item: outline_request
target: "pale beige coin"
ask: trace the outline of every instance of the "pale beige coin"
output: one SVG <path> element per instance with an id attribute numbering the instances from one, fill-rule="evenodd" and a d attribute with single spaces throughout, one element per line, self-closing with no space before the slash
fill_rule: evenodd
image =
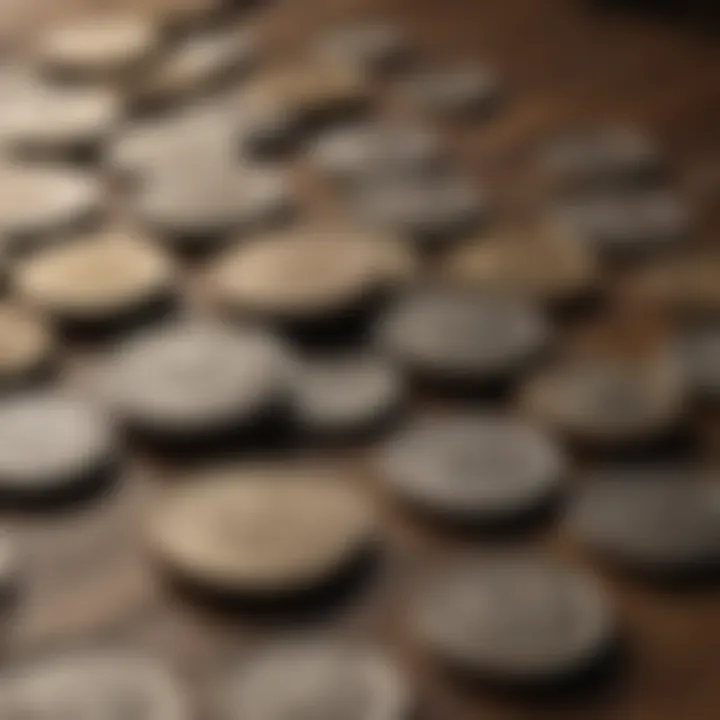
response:
<path id="1" fill-rule="evenodd" d="M 8 238 L 10 252 L 31 249 L 33 245 L 49 239 L 49 235 L 62 233 L 88 221 L 100 214 L 103 200 L 102 187 L 97 177 L 88 173 L 66 169 L 32 166 L 22 166 L 7 163 L 0 166 L 0 235 Z"/>
<path id="2" fill-rule="evenodd" d="M 450 284 L 518 294 L 545 302 L 563 301 L 587 294 L 597 288 L 599 268 L 596 259 L 573 235 L 570 230 L 559 224 L 544 223 L 524 228 L 508 228 L 451 249 L 441 262 L 439 272 L 441 278 Z"/>
<path id="3" fill-rule="evenodd" d="M 39 59 L 48 69 L 67 75 L 89 78 L 114 78 L 138 67 L 151 55 L 159 41 L 160 29 L 151 16 L 124 12 L 107 12 L 90 14 L 69 18 L 63 23 L 53 25 L 40 40 L 38 44 Z"/>
<path id="4" fill-rule="evenodd" d="M 283 320 L 320 318 L 335 315 L 411 276 L 414 268 L 413 258 L 406 246 L 392 238 L 344 230 L 304 229 L 288 231 L 231 249 L 211 269 L 208 276 L 209 291 L 219 304 L 232 310 L 259 314 Z"/>
<path id="5" fill-rule="evenodd" d="M 16 276 L 17 290 L 28 302 L 63 321 L 74 322 L 101 322 L 127 316 L 156 305 L 169 298 L 172 292 L 173 272 L 172 264 L 163 252 L 142 238 L 131 233 L 118 230 L 98 233 L 43 251 L 19 266 Z"/>
<path id="6" fill-rule="evenodd" d="M 374 535 L 374 522 L 369 504 L 340 472 L 329 469 L 277 465 L 219 471 L 209 477 L 200 477 L 169 496 L 153 518 L 150 527 L 150 541 L 158 557 L 182 576 L 205 587 L 258 594 L 271 594 L 303 590 L 328 580 L 368 549 Z"/>
<path id="7" fill-rule="evenodd" d="M 33 313 L 21 307 L 3 303 L 0 307 L 0 387 L 11 386 L 34 376 L 48 367 L 54 354 L 54 340 L 52 332 L 40 318 Z"/>

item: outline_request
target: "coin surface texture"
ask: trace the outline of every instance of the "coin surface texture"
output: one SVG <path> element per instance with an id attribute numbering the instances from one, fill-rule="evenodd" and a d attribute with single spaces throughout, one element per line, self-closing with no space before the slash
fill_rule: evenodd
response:
<path id="1" fill-rule="evenodd" d="M 0 305 L 0 388 L 9 388 L 28 379 L 48 368 L 54 358 L 55 346 L 53 333 L 41 318 L 24 308 L 5 303 Z"/>

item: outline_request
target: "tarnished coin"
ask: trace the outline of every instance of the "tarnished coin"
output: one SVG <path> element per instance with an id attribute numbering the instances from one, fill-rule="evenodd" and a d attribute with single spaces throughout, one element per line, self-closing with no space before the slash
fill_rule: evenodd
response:
<path id="1" fill-rule="evenodd" d="M 606 194 L 596 194 L 572 198 L 557 206 L 555 211 L 560 219 L 576 230 L 578 237 L 588 243 L 593 251 L 612 257 L 626 257 L 645 256 L 675 248 L 686 239 L 690 231 L 691 221 L 687 208 L 677 195 L 668 190 L 654 190 Z"/>
<path id="2" fill-rule="evenodd" d="M 98 178 L 90 174 L 63 169 L 2 164 L 0 168 L 0 234 L 8 240 L 10 253 L 27 251 L 44 242 L 48 242 L 50 234 L 58 234 L 81 226 L 100 215 L 103 201 L 102 190 Z"/>
<path id="3" fill-rule="evenodd" d="M 159 28 L 149 15 L 114 13 L 98 13 L 72 17 L 61 23 L 54 23 L 41 39 L 38 48 L 39 59 L 50 71 L 77 79 L 114 79 L 136 69 L 151 56 L 159 41 Z"/>
<path id="4" fill-rule="evenodd" d="M 400 409 L 405 397 L 405 387 L 401 374 L 392 364 L 375 355 L 364 354 L 349 356 L 345 355 L 319 359 L 312 359 L 300 364 L 296 380 L 296 410 L 300 424 L 312 434 L 327 436 L 345 436 L 364 433 L 388 420 Z"/>
<path id="5" fill-rule="evenodd" d="M 287 322 L 306 323 L 336 317 L 386 290 L 409 275 L 414 268 L 413 257 L 402 244 L 391 238 L 345 230 L 316 229 L 288 231 L 231 249 L 210 271 L 208 278 L 209 291 L 219 304 L 235 312 L 256 314 Z"/>
<path id="6" fill-rule="evenodd" d="M 368 183 L 390 177 L 402 179 L 428 173 L 441 167 L 445 159 L 442 143 L 436 135 L 417 126 L 385 121 L 369 123 L 339 128 L 320 137 L 310 149 L 311 161 L 332 179 L 346 184 L 363 182 Z"/>
<path id="7" fill-rule="evenodd" d="M 693 393 L 703 400 L 717 401 L 720 397 L 720 326 L 714 323 L 707 323 L 682 331 L 677 341 L 677 352 L 681 366 Z"/>
<path id="8" fill-rule="evenodd" d="M 405 680 L 393 664 L 382 653 L 353 642 L 308 640 L 273 645 L 252 661 L 229 672 L 223 686 L 221 716 L 223 720 L 280 720 L 284 718 L 346 718 L 350 720 L 407 720 L 412 710 L 412 699 Z"/>
<path id="9" fill-rule="evenodd" d="M 707 570 L 720 564 L 720 484 L 702 477 L 702 471 L 674 471 L 657 467 L 618 469 L 597 473 L 580 486 L 569 512 L 568 526 L 589 547 L 622 564 L 642 570 L 673 573 Z"/>
<path id="10" fill-rule="evenodd" d="M 682 417 L 685 398 L 684 383 L 677 365 L 666 358 L 654 358 L 637 362 L 607 359 L 583 360 L 564 363 L 535 377 L 524 389 L 522 400 L 527 411 L 539 420 L 583 442 L 605 446 L 617 446 L 653 439 L 672 429 Z"/>
<path id="11" fill-rule="evenodd" d="M 501 417 L 479 414 L 463 414 L 450 416 L 427 417 L 415 420 L 389 440 L 377 458 L 377 468 L 390 488 L 401 497 L 425 511 L 444 518 L 462 521 L 481 521 L 498 522 L 519 518 L 542 508 L 555 499 L 560 490 L 565 463 L 561 452 L 547 436 L 528 425 Z"/>
<path id="12" fill-rule="evenodd" d="M 584 296 L 597 289 L 598 264 L 594 256 L 568 228 L 558 223 L 544 223 L 527 228 L 510 228 L 488 237 L 481 237 L 475 242 L 464 243 L 450 250 L 440 263 L 439 275 L 447 284 L 509 293 L 544 302 L 565 302 Z"/>
<path id="13" fill-rule="evenodd" d="M 465 557 L 438 571 L 417 596 L 413 616 L 416 632 L 429 648 L 453 666 L 501 682 L 539 682 L 557 680 L 586 670 L 608 650 L 614 635 L 613 616 L 600 589 L 590 579 L 572 569 L 531 554 L 498 553 L 485 556 Z"/>
<path id="14" fill-rule="evenodd" d="M 120 119 L 122 109 L 119 96 L 113 90 L 105 88 L 63 88 L 43 83 L 40 79 L 28 73 L 17 72 L 0 79 L 0 95 L 4 112 L 0 116 L 0 145 L 8 151 L 38 157 L 72 154 L 94 149 L 115 127 Z"/>
<path id="15" fill-rule="evenodd" d="M 109 719 L 121 714 L 131 713 L 137 720 L 184 720 L 190 715 L 181 689 L 164 665 L 153 659 L 135 652 L 102 650 L 91 650 L 72 654 L 54 656 L 18 666 L 7 668 L 0 677 L 0 715 L 9 718 L 31 714 L 39 720 L 58 720 L 63 717 Z"/>
<path id="16" fill-rule="evenodd" d="M 55 345 L 53 333 L 41 318 L 23 308 L 8 304 L 0 304 L 0 389 L 12 388 L 40 376 L 51 367 L 55 355 Z"/>
<path id="17" fill-rule="evenodd" d="M 341 473 L 329 470 L 278 465 L 226 470 L 179 489 L 159 508 L 151 523 L 150 541 L 159 558 L 184 578 L 207 588 L 260 596 L 298 592 L 315 587 L 338 574 L 368 549 L 374 538 L 374 524 L 370 506 Z"/>
<path id="18" fill-rule="evenodd" d="M 430 249 L 471 232 L 487 217 L 490 202 L 481 189 L 476 187 L 466 177 L 444 173 L 420 176 L 400 180 L 391 177 L 368 184 L 358 189 L 353 198 L 355 209 L 361 219 L 372 226 L 395 232 L 409 238 Z"/>
<path id="19" fill-rule="evenodd" d="M 97 325 L 140 315 L 167 302 L 172 293 L 173 270 L 171 264 L 163 253 L 141 238 L 122 231 L 106 231 L 42 251 L 19 266 L 15 278 L 16 289 L 28 302 L 66 323 Z"/>
<path id="20" fill-rule="evenodd" d="M 643 185 L 661 175 L 664 163 L 663 154 L 652 138 L 628 128 L 592 128 L 562 133 L 548 139 L 540 148 L 537 155 L 538 168 L 544 180 L 551 188 L 560 190 L 603 189 L 632 185 Z"/>
<path id="21" fill-rule="evenodd" d="M 119 414 L 133 428 L 156 439 L 172 441 L 204 440 L 215 434 L 248 428 L 285 400 L 292 390 L 286 350 L 270 336 L 254 330 L 230 330 L 217 325 L 189 321 L 172 324 L 162 329 L 144 333 L 121 346 L 101 373 L 101 391 Z"/>
<path id="22" fill-rule="evenodd" d="M 70 494 L 83 488 L 89 483 L 102 481 L 116 459 L 115 448 L 110 427 L 102 415 L 81 401 L 50 391 L 5 400 L 0 409 L 0 493 L 9 500 L 42 500 Z"/>
<path id="23" fill-rule="evenodd" d="M 549 340 L 550 330 L 546 318 L 538 309 L 518 299 L 479 291 L 426 288 L 412 291 L 402 297 L 380 322 L 378 329 L 378 342 L 389 354 L 422 378 L 433 381 L 484 384 L 507 379 L 520 371 L 539 354 Z"/>
<path id="24" fill-rule="evenodd" d="M 402 82 L 402 90 L 421 110 L 440 115 L 454 115 L 471 114 L 490 111 L 498 102 L 501 94 L 501 84 L 497 75 L 490 68 L 461 67 L 459 68 L 441 68 L 421 70 Z"/>

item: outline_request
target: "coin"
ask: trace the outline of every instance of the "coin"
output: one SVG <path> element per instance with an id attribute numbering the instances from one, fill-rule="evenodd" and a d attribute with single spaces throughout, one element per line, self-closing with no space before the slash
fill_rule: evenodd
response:
<path id="1" fill-rule="evenodd" d="M 720 485 L 704 476 L 703 471 L 650 466 L 609 469 L 595 473 L 579 487 L 569 510 L 568 527 L 581 541 L 608 558 L 633 568 L 654 572 L 680 572 L 705 570 L 720 563 Z"/>
<path id="2" fill-rule="evenodd" d="M 418 593 L 413 612 L 413 624 L 419 637 L 432 651 L 455 667 L 501 682 L 536 683 L 561 679 L 588 669 L 610 646 L 615 631 L 612 614 L 601 591 L 589 578 L 572 569 L 531 554 L 505 552 L 492 555 L 463 557 L 438 570 Z"/>
<path id="3" fill-rule="evenodd" d="M 392 238 L 341 229 L 319 228 L 285 231 L 232 249 L 211 268 L 208 277 L 209 292 L 220 305 L 240 313 L 256 314 L 284 322 L 311 323 L 331 317 L 338 317 L 387 289 L 410 274 L 414 267 L 412 255 L 399 243 Z"/>
<path id="4" fill-rule="evenodd" d="M 570 230 L 561 224 L 546 222 L 526 228 L 507 228 L 487 237 L 481 236 L 475 241 L 461 244 L 451 250 L 442 258 L 439 268 L 439 277 L 452 286 L 463 286 L 524 296 L 530 299 L 548 303 L 569 301 L 588 294 L 597 289 L 599 269 L 595 257 Z"/>
<path id="5" fill-rule="evenodd" d="M 356 212 L 361 220 L 372 226 L 397 233 L 415 241 L 425 248 L 431 249 L 473 231 L 488 216 L 489 202 L 484 193 L 466 178 L 452 173 L 439 173 L 400 180 L 390 177 L 362 186 L 354 195 L 352 201 Z"/>
<path id="6" fill-rule="evenodd" d="M 18 556 L 16 544 L 11 536 L 5 532 L 0 532 L 0 611 L 7 609 L 9 602 L 13 599 L 18 583 L 19 568 L 18 565 Z"/>
<path id="7" fill-rule="evenodd" d="M 159 42 L 159 29 L 149 15 L 110 12 L 89 14 L 69 18 L 65 22 L 53 24 L 41 38 L 37 49 L 40 62 L 50 71 L 79 79 L 100 79 L 117 78 L 137 69 L 149 58 Z"/>
<path id="8" fill-rule="evenodd" d="M 0 387 L 4 389 L 11 388 L 41 376 L 52 364 L 55 357 L 55 343 L 53 334 L 42 319 L 24 308 L 7 303 L 0 304 Z"/>
<path id="9" fill-rule="evenodd" d="M 44 167 L 1 164 L 0 172 L 0 234 L 8 240 L 10 253 L 27 251 L 39 244 L 50 241 L 50 235 L 69 231 L 90 221 L 100 214 L 103 200 L 101 187 L 97 177 L 77 171 Z"/>
<path id="10" fill-rule="evenodd" d="M 270 336 L 259 331 L 227 329 L 219 325 L 197 321 L 179 321 L 163 328 L 146 332 L 123 343 L 100 371 L 99 390 L 109 403 L 132 428 L 156 440 L 175 442 L 210 439 L 214 435 L 249 428 L 282 403 L 291 390 L 289 360 L 285 348 Z"/>
<path id="11" fill-rule="evenodd" d="M 168 301 L 172 293 L 173 270 L 170 262 L 162 253 L 142 238 L 123 231 L 106 231 L 81 238 L 57 247 L 44 250 L 19 266 L 15 279 L 16 288 L 24 299 L 63 322 L 75 325 L 96 325 L 109 323 L 121 318 L 133 317 L 155 308 Z"/>
<path id="12" fill-rule="evenodd" d="M 189 714 L 183 694 L 175 680 L 160 662 L 140 654 L 125 651 L 89 650 L 84 652 L 53 656 L 6 669 L 0 679 L 0 714 L 7 718 L 32 714 L 40 720 L 57 720 L 62 717 L 93 717 L 99 720 L 107 720 L 120 714 L 131 714 L 139 720 L 184 720 Z"/>
<path id="13" fill-rule="evenodd" d="M 361 434 L 374 428 L 397 413 L 404 400 L 404 382 L 396 367 L 380 357 L 369 354 L 344 355 L 308 360 L 300 364 L 295 395 L 296 411 L 301 425 L 313 434 L 325 436 L 344 436 Z"/>
<path id="14" fill-rule="evenodd" d="M 0 407 L 0 493 L 9 500 L 45 500 L 73 493 L 101 479 L 115 461 L 115 448 L 110 427 L 104 417 L 93 408 L 78 400 L 53 391 L 45 391 L 6 400 Z"/>
<path id="15" fill-rule="evenodd" d="M 378 471 L 388 486 L 401 498 L 434 515 L 461 521 L 499 521 L 515 519 L 542 508 L 558 496 L 566 464 L 560 450 L 545 434 L 529 425 L 503 417 L 477 413 L 464 413 L 459 415 L 424 417 L 413 421 L 389 440 L 376 459 Z"/>
<path id="16" fill-rule="evenodd" d="M 664 163 L 663 154 L 652 138 L 638 131 L 621 127 L 595 127 L 562 132 L 550 138 L 539 148 L 536 161 L 544 181 L 554 188 L 564 190 L 594 189 L 644 185 L 661 175 Z"/>
<path id="17" fill-rule="evenodd" d="M 590 196 L 572 198 L 557 206 L 556 212 L 561 220 L 577 231 L 579 238 L 584 239 L 595 252 L 612 257 L 628 257 L 645 256 L 675 248 L 686 239 L 690 231 L 691 221 L 688 210 L 676 194 L 665 190 L 653 190 L 605 194 L 594 194 Z"/>
<path id="18" fill-rule="evenodd" d="M 720 328 L 714 323 L 707 322 L 700 325 L 683 330 L 676 342 L 676 350 L 679 360 L 693 392 L 701 399 L 714 401 L 720 398 Z"/>
<path id="19" fill-rule="evenodd" d="M 351 718 L 355 720 L 406 720 L 411 714 L 412 702 L 406 682 L 394 665 L 380 652 L 358 643 L 335 641 L 306 640 L 274 644 L 249 663 L 239 666 L 228 673 L 223 688 L 221 717 L 225 720 L 255 719 L 278 720 L 289 717 L 336 718 Z"/>
<path id="20" fill-rule="evenodd" d="M 548 370 L 531 380 L 522 393 L 522 402 L 527 411 L 539 420 L 581 441 L 602 446 L 619 446 L 657 438 L 672 429 L 682 416 L 685 403 L 685 387 L 677 365 L 666 358 L 657 358 L 632 362 L 607 358 L 569 361 Z"/>
<path id="21" fill-rule="evenodd" d="M 253 468 L 231 468 L 178 489 L 159 508 L 151 523 L 150 542 L 158 557 L 181 576 L 204 587 L 260 597 L 290 594 L 320 585 L 346 568 L 366 550 L 375 536 L 370 506 L 339 471 L 278 465 Z"/>
<path id="22" fill-rule="evenodd" d="M 420 70 L 402 82 L 401 89 L 411 101 L 424 111 L 441 115 L 452 115 L 471 114 L 488 111 L 497 104 L 501 93 L 501 85 L 498 76 L 490 68 L 466 67 L 436 68 Z"/>
<path id="23" fill-rule="evenodd" d="M 433 288 L 412 289 L 394 305 L 381 320 L 377 332 L 379 345 L 412 372 L 426 380 L 466 384 L 485 384 L 507 379 L 519 372 L 540 353 L 549 340 L 550 330 L 546 319 L 539 309 L 516 298 L 469 290 L 465 291 Z"/>
<path id="24" fill-rule="evenodd" d="M 400 179 L 431 172 L 441 166 L 445 158 L 441 141 L 435 134 L 415 125 L 384 121 L 337 128 L 321 136 L 312 146 L 309 152 L 312 162 L 331 179 L 344 183 L 371 182 L 380 178 L 394 177 Z"/>

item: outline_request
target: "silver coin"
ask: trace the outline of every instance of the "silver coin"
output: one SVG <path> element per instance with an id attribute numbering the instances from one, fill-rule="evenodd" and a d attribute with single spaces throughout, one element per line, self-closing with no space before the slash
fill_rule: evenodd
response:
<path id="1" fill-rule="evenodd" d="M 550 681 L 586 669 L 607 649 L 613 636 L 613 619 L 602 593 L 590 579 L 572 569 L 530 554 L 497 553 L 493 555 L 463 558 L 438 571 L 417 594 L 413 615 L 416 632 L 429 648 L 452 665 L 497 681 L 532 682 Z"/>
<path id="2" fill-rule="evenodd" d="M 111 428 L 103 415 L 79 400 L 48 391 L 7 400 L 0 407 L 0 491 L 10 499 L 40 499 L 72 492 L 109 469 L 116 457 L 116 449 Z"/>
<path id="3" fill-rule="evenodd" d="M 132 716 L 138 720 L 184 720 L 189 714 L 181 689 L 165 667 L 157 661 L 138 653 L 111 651 L 88 651 L 71 655 L 60 655 L 5 670 L 0 678 L 0 716 L 7 718 L 31 715 L 39 720 L 58 720 L 69 717 L 79 720 L 111 720 L 118 717 Z"/>
<path id="4" fill-rule="evenodd" d="M 169 440 L 189 439 L 248 426 L 282 403 L 291 390 L 291 365 L 285 348 L 271 337 L 259 331 L 226 329 L 217 325 L 189 321 L 176 323 L 134 338 L 122 345 L 101 371 L 100 390 L 110 404 L 132 428 Z"/>
<path id="5" fill-rule="evenodd" d="M 409 292 L 390 308 L 378 327 L 378 341 L 387 352 L 412 371 L 429 380 L 483 383 L 506 379 L 521 371 L 547 344 L 551 332 L 545 315 L 535 306 L 509 296 L 489 294 L 485 292 L 427 288 Z"/>
<path id="6" fill-rule="evenodd" d="M 311 718 L 319 720 L 404 720 L 410 716 L 412 701 L 405 680 L 392 663 L 379 652 L 356 643 L 317 640 L 289 642 L 274 646 L 228 676 L 222 696 L 222 720 L 279 720 L 287 718 Z"/>
<path id="7" fill-rule="evenodd" d="M 663 572 L 699 571 L 720 564 L 720 484 L 703 476 L 702 470 L 672 469 L 657 467 L 619 468 L 594 473 L 579 489 L 569 511 L 568 526 L 589 547 L 618 562 L 638 569 Z"/>
<path id="8" fill-rule="evenodd" d="M 505 418 L 481 414 L 463 414 L 450 416 L 426 417 L 412 422 L 388 442 L 378 457 L 378 470 L 389 487 L 402 498 L 431 513 L 458 520 L 500 521 L 517 518 L 542 507 L 557 496 L 563 479 L 565 460 L 559 448 L 543 433 L 526 424 Z"/>

